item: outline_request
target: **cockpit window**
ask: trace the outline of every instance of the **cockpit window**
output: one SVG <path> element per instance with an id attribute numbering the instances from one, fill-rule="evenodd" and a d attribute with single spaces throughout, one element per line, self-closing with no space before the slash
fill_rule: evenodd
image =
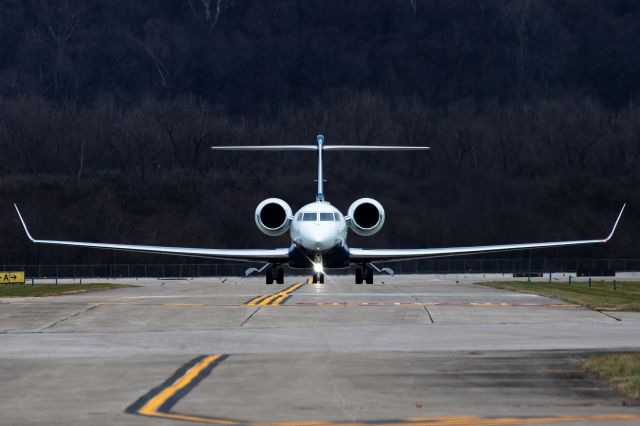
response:
<path id="1" fill-rule="evenodd" d="M 340 217 L 338 213 L 334 213 L 335 221 L 340 221 Z"/>
<path id="2" fill-rule="evenodd" d="M 316 221 L 317 219 L 317 213 L 303 213 L 303 221 Z"/>
<path id="3" fill-rule="evenodd" d="M 320 221 L 334 221 L 334 217 L 332 213 L 320 213 Z"/>
<path id="4" fill-rule="evenodd" d="M 299 213 L 297 216 L 297 221 L 301 221 L 302 219 L 303 213 Z"/>

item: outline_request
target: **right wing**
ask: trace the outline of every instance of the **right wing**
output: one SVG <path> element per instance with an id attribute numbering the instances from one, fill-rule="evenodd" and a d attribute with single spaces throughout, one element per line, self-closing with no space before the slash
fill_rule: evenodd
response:
<path id="1" fill-rule="evenodd" d="M 213 249 L 172 247 L 122 244 L 96 243 L 71 241 L 49 240 L 41 240 L 33 238 L 28 230 L 25 222 L 16 204 L 13 204 L 16 210 L 26 233 L 28 237 L 33 243 L 77 247 L 148 253 L 183 256 L 220 259 L 239 261 L 262 261 L 276 263 L 286 262 L 288 259 L 289 248 L 267 249 Z"/>
<path id="2" fill-rule="evenodd" d="M 371 262 L 397 261 L 467 255 L 506 251 L 511 251 L 557 247 L 607 243 L 612 237 L 623 213 L 626 203 L 622 208 L 617 218 L 609 235 L 605 238 L 601 239 L 548 242 L 529 243 L 494 245 L 462 247 L 435 248 L 415 249 L 375 249 L 351 248 L 349 253 L 350 261 L 356 263 Z"/>

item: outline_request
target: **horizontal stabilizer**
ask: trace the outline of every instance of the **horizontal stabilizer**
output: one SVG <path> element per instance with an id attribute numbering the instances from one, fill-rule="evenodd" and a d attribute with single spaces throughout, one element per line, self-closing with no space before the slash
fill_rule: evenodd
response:
<path id="1" fill-rule="evenodd" d="M 430 150 L 430 147 L 422 146 L 379 146 L 357 145 L 322 145 L 322 151 L 409 151 L 419 151 Z M 250 151 L 318 151 L 318 145 L 263 145 L 261 146 L 211 146 L 211 150 L 227 150 Z"/>

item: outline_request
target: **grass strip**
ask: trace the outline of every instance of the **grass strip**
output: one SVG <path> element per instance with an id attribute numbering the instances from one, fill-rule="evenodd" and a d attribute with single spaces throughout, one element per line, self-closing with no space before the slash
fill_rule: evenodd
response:
<path id="1" fill-rule="evenodd" d="M 626 354 L 618 354 L 598 355 L 588 359 L 583 362 L 583 368 L 587 371 L 592 373 L 604 380 L 610 385 L 622 393 L 631 398 L 640 399 L 640 353 L 630 353 Z"/>
<path id="2" fill-rule="evenodd" d="M 536 281 L 532 282 L 512 281 L 494 281 L 477 283 L 478 284 L 495 288 L 523 292 L 560 299 L 573 303 L 589 307 L 595 310 L 606 311 L 640 311 L 640 282 L 632 281 L 624 281 L 616 282 L 616 290 L 614 291 L 612 281 L 593 281 L 590 288 L 587 282 L 579 281 L 573 281 L 569 286 L 568 281 L 558 282 L 546 282 Z"/>
<path id="3" fill-rule="evenodd" d="M 132 285 L 128 285 L 111 283 L 88 283 L 84 284 L 37 284 L 33 286 L 28 284 L 22 285 L 0 285 L 0 297 L 41 297 L 48 296 L 65 295 L 77 293 L 121 288 L 136 287 Z"/>

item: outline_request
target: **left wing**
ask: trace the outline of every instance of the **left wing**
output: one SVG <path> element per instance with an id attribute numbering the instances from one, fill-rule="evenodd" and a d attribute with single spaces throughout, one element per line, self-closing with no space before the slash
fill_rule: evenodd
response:
<path id="1" fill-rule="evenodd" d="M 513 244 L 464 247 L 420 249 L 374 249 L 350 248 L 350 262 L 395 261 L 455 256 L 506 251 L 510 251 L 556 247 L 583 245 L 588 244 L 598 244 L 607 243 L 612 237 L 625 208 L 626 204 L 624 204 L 617 218 L 609 235 L 603 239 L 582 240 L 568 241 Z"/>
<path id="2" fill-rule="evenodd" d="M 16 204 L 13 204 L 16 210 L 26 233 L 29 238 L 33 243 L 77 247 L 148 253 L 183 256 L 221 259 L 239 261 L 263 261 L 275 263 L 282 263 L 288 260 L 289 248 L 265 249 L 214 249 L 173 247 L 119 244 L 99 243 L 69 241 L 49 240 L 41 240 L 33 238 L 28 230 L 25 222 Z"/>

